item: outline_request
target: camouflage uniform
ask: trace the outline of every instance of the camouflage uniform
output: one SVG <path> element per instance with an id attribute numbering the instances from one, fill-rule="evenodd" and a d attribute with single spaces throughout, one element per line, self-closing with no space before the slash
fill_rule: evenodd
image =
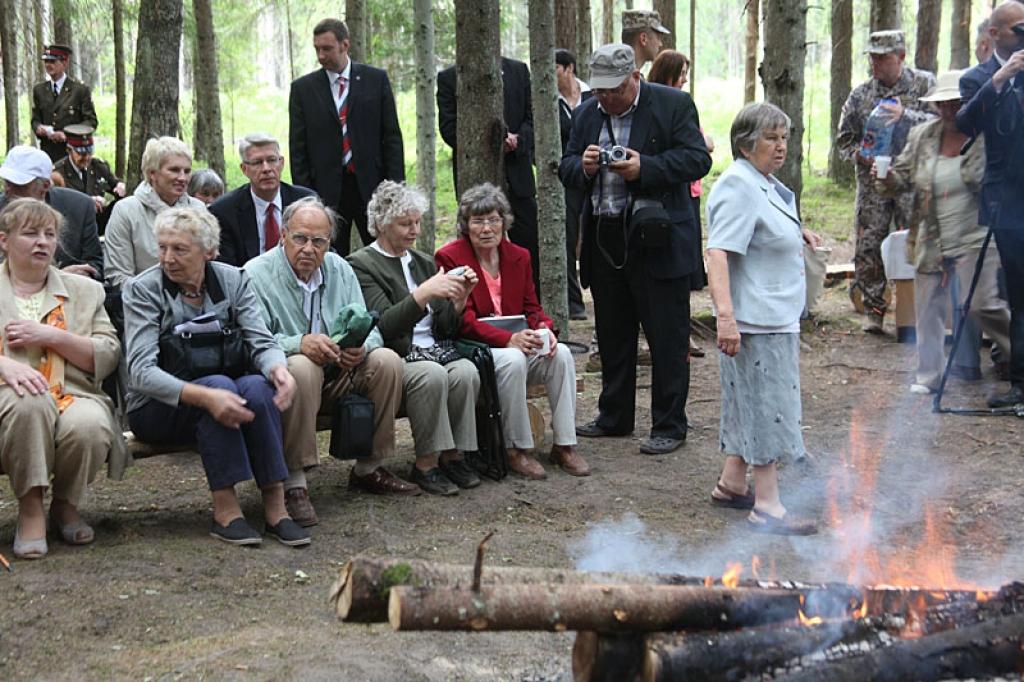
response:
<path id="1" fill-rule="evenodd" d="M 856 164 L 857 187 L 855 209 L 856 234 L 854 286 L 861 290 L 866 311 L 884 315 L 886 308 L 884 294 L 886 283 L 880 249 L 881 243 L 889 233 L 890 223 L 895 219 L 897 229 L 907 229 L 913 212 L 913 191 L 890 198 L 883 197 L 874 189 L 869 168 Z M 905 109 L 893 132 L 891 157 L 895 158 L 903 148 L 912 127 L 933 117 L 928 103 L 918 101 L 936 82 L 932 73 L 904 66 L 901 75 L 893 87 L 887 88 L 875 78 L 870 79 L 853 90 L 844 104 L 836 137 L 836 142 L 842 159 L 854 162 L 854 154 L 858 151 L 868 117 L 882 98 L 897 98 Z"/>

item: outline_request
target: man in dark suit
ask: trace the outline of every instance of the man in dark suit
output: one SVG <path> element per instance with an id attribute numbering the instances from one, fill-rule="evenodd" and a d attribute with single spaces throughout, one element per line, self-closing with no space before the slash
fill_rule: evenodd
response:
<path id="1" fill-rule="evenodd" d="M 348 55 L 349 43 L 348 29 L 341 20 L 325 19 L 315 25 L 313 42 L 321 68 L 292 82 L 289 101 L 291 172 L 293 183 L 314 189 L 328 206 L 336 207 L 341 218 L 334 246 L 341 255 L 348 254 L 351 224 L 355 223 L 364 245 L 373 241 L 366 229 L 366 205 L 380 182 L 385 179 L 401 182 L 405 179 L 403 143 L 393 93 L 387 74 L 384 70 L 351 61 Z"/>
<path id="2" fill-rule="evenodd" d="M 85 123 L 96 129 L 98 122 L 89 87 L 67 76 L 66 72 L 72 49 L 62 45 L 50 45 L 45 48 L 43 58 L 48 80 L 35 85 L 32 94 L 31 128 L 40 142 L 40 147 L 54 162 L 60 160 L 65 154 L 66 137 L 63 131 L 66 126 L 78 123 Z"/>
<path id="3" fill-rule="evenodd" d="M 91 197 L 96 208 L 99 233 L 102 234 L 115 202 L 126 195 L 125 183 L 115 176 L 106 162 L 94 156 L 93 128 L 85 124 L 75 124 L 66 127 L 67 155 L 54 164 L 54 171 L 60 175 L 66 188 L 73 189 Z M 105 194 L 111 194 L 113 199 L 108 205 Z"/>
<path id="4" fill-rule="evenodd" d="M 33 147 L 18 145 L 10 149 L 0 169 L 0 177 L 4 182 L 4 195 L 0 197 L 0 210 L 10 201 L 17 198 L 30 198 L 46 202 L 63 215 L 65 221 L 60 233 L 59 243 L 54 259 L 56 266 L 66 271 L 103 281 L 103 254 L 97 231 L 95 207 L 91 199 L 78 191 L 52 186 L 51 177 L 54 165 L 45 153 Z"/>
<path id="5" fill-rule="evenodd" d="M 317 194 L 308 188 L 290 185 L 281 181 L 280 174 L 284 164 L 278 140 L 266 134 L 259 133 L 246 136 L 239 142 L 240 167 L 250 182 L 222 196 L 209 206 L 209 211 L 218 219 L 221 229 L 219 260 L 240 267 L 249 260 L 276 246 L 281 238 L 284 209 L 299 199 Z"/>
<path id="6" fill-rule="evenodd" d="M 631 47 L 621 43 L 599 47 L 590 58 L 591 85 L 596 96 L 581 105 L 575 116 L 571 137 L 559 168 L 563 184 L 583 190 L 582 220 L 581 283 L 593 292 L 598 342 L 602 361 L 602 388 L 597 419 L 576 429 L 578 434 L 589 437 L 626 436 L 634 429 L 638 326 L 642 325 L 652 353 L 651 435 L 641 443 L 641 452 L 660 455 L 677 449 L 686 439 L 685 405 L 690 384 L 686 348 L 689 335 L 689 278 L 695 267 L 696 228 L 689 193 L 689 182 L 706 175 L 711 165 L 692 98 L 680 90 L 643 82 Z M 601 158 L 614 145 L 625 147 L 627 158 L 616 161 Z"/>
<path id="7" fill-rule="evenodd" d="M 526 63 L 502 56 L 501 65 L 504 94 L 504 117 L 506 136 L 504 143 L 505 191 L 512 207 L 514 218 L 513 228 L 508 233 L 510 239 L 530 252 L 535 284 L 539 295 L 539 262 L 536 187 L 533 170 L 534 156 L 534 140 L 530 73 Z M 443 140 L 453 149 L 453 178 L 456 189 L 458 188 L 456 160 L 457 128 L 457 89 L 456 66 L 451 66 L 437 74 L 437 100 L 439 115 L 439 127 Z"/>
<path id="8" fill-rule="evenodd" d="M 960 80 L 961 99 L 965 103 L 957 116 L 957 125 L 964 133 L 973 137 L 984 134 L 986 153 L 986 165 L 979 201 L 979 224 L 987 225 L 993 230 L 1006 282 L 1007 296 L 1011 314 L 1010 337 L 1011 348 L 1010 369 L 1011 389 L 1005 394 L 992 396 L 987 403 L 992 407 L 1004 407 L 1024 403 L 1024 4 L 1011 0 L 1000 4 L 991 14 L 989 32 L 994 44 L 994 54 L 988 61 L 967 71 Z"/>

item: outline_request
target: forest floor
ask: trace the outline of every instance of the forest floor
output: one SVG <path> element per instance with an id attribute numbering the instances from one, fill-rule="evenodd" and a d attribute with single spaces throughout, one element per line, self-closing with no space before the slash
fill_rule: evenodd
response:
<path id="1" fill-rule="evenodd" d="M 762 574 L 797 579 L 992 585 L 1024 575 L 1024 476 L 1020 420 L 933 414 L 929 398 L 909 394 L 914 347 L 861 333 L 842 284 L 827 292 L 803 335 L 802 382 L 806 446 L 817 464 L 782 469 L 783 494 L 792 511 L 821 520 L 822 533 L 808 538 L 779 538 L 750 533 L 741 512 L 713 508 L 707 500 L 722 461 L 718 449 L 718 363 L 712 340 L 701 340 L 708 357 L 693 359 L 688 413 L 692 426 L 686 446 L 671 455 L 652 457 L 637 452 L 648 423 L 649 372 L 640 368 L 637 429 L 631 438 L 583 440 L 579 447 L 594 469 L 590 478 L 574 478 L 554 469 L 542 483 L 510 478 L 447 498 L 385 499 L 347 491 L 348 463 L 326 459 L 311 477 L 311 493 L 321 520 L 310 548 L 294 551 L 269 540 L 259 549 L 230 548 L 209 538 L 210 501 L 199 459 L 166 455 L 142 461 L 120 482 L 99 479 L 84 512 L 98 532 L 95 544 L 79 549 L 52 542 L 50 556 L 40 562 L 14 562 L 13 574 L 0 572 L 0 679 L 108 679 L 569 680 L 572 633 L 395 633 L 386 625 L 349 625 L 338 622 L 327 601 L 328 590 L 345 560 L 359 553 L 470 564 L 480 538 L 494 529 L 487 562 L 501 565 L 683 571 L 696 575 L 720 575 L 731 560 L 750 566 L 756 554 Z M 986 357 L 983 382 L 952 382 L 945 404 L 980 406 L 986 393 L 999 388 Z M 17 507 L 5 478 L 0 485 L 0 550 L 9 557 Z M 576 356 L 586 386 L 578 406 L 578 422 L 593 418 L 600 376 L 585 373 L 586 356 Z M 403 421 L 393 470 L 405 472 L 411 460 L 412 442 Z M 259 519 L 258 496 L 252 485 L 241 487 L 248 518 Z M 593 322 L 572 324 L 572 337 L 589 341 Z M 707 293 L 694 294 L 694 311 L 708 308 Z"/>

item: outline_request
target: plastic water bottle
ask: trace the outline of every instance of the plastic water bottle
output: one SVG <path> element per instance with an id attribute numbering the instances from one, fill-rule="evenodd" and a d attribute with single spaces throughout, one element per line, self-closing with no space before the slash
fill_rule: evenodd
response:
<path id="1" fill-rule="evenodd" d="M 883 98 L 872 111 L 867 120 L 861 142 L 860 156 L 872 158 L 878 156 L 891 156 L 893 131 L 896 124 L 889 112 L 882 106 L 886 104 L 897 104 L 898 100 L 891 98 Z"/>

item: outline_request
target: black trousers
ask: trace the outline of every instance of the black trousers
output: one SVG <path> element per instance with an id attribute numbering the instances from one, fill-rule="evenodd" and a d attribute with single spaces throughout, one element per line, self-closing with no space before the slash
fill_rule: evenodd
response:
<path id="1" fill-rule="evenodd" d="M 570 315 L 585 314 L 585 306 L 577 270 L 577 248 L 579 237 L 579 209 L 573 206 L 567 192 L 566 201 L 566 241 L 568 305 Z"/>
<path id="2" fill-rule="evenodd" d="M 1011 316 L 1009 333 L 1011 346 L 1010 369 L 1010 381 L 1013 386 L 1024 389 L 1024 230 L 998 229 L 994 232 L 1006 285 L 1006 292 Z"/>
<path id="3" fill-rule="evenodd" d="M 367 229 L 367 221 L 366 208 L 368 200 L 361 196 L 356 176 L 345 170 L 343 176 L 341 194 L 337 208 L 340 217 L 336 237 L 333 245 L 336 252 L 343 257 L 348 255 L 350 250 L 351 227 L 354 223 L 364 246 L 370 244 L 373 240 Z"/>
<path id="4" fill-rule="evenodd" d="M 539 255 L 537 205 L 535 197 L 517 197 L 510 194 L 508 198 L 510 202 L 514 218 L 512 229 L 507 233 L 512 242 L 528 250 L 530 254 L 534 285 L 540 299 L 540 285 L 539 274 L 540 270 Z"/>
<path id="5" fill-rule="evenodd" d="M 688 276 L 671 279 L 656 279 L 649 274 L 642 247 L 631 243 L 624 268 L 618 270 L 613 264 L 621 264 L 626 251 L 621 220 L 598 226 L 595 242 L 599 242 L 607 256 L 596 245 L 582 256 L 590 259 L 590 287 L 593 294 L 597 334 L 602 366 L 602 387 L 597 424 L 610 433 L 624 435 L 634 430 L 635 420 L 636 365 L 639 329 L 641 325 L 650 347 L 652 360 L 651 415 L 650 436 L 685 439 L 687 426 L 685 410 L 689 386 L 688 344 L 690 311 Z"/>

